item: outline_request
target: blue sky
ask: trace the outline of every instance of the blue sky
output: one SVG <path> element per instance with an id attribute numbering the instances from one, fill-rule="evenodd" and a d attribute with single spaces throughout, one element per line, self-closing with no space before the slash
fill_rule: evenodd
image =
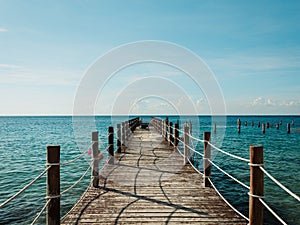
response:
<path id="1" fill-rule="evenodd" d="M 107 1 L 75 0 L 64 1 L 14 0 L 0 0 L 0 115 L 72 115 L 74 98 L 82 78 L 89 67 L 100 57 L 112 49 L 130 42 L 146 40 L 160 40 L 174 43 L 189 49 L 200 57 L 213 72 L 223 92 L 227 114 L 300 114 L 300 1 L 294 1 L 191 1 L 166 0 L 130 1 Z M 200 114 L 210 114 L 209 102 L 204 93 L 197 89 L 179 70 L 163 65 L 146 63 L 142 65 L 133 65 L 120 71 L 107 83 L 98 97 L 98 101 L 94 106 L 96 114 L 111 114 L 115 101 L 121 90 L 124 95 L 128 94 L 126 88 L 138 86 L 133 84 L 136 80 L 150 76 L 161 77 L 180 86 Z M 176 108 L 185 100 L 181 92 L 175 93 L 167 91 L 170 98 L 166 102 L 166 95 L 145 96 L 141 88 L 136 90 L 135 101 L 125 103 L 130 105 L 130 113 L 177 113 Z M 116 113 L 126 113 L 121 110 Z"/>

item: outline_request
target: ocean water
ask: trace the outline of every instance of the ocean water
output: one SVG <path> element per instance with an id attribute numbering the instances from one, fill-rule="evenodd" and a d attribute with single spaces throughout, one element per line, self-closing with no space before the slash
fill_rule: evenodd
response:
<path id="1" fill-rule="evenodd" d="M 0 204 L 23 187 L 38 175 L 45 169 L 46 145 L 61 145 L 61 163 L 74 158 L 83 152 L 87 152 L 91 144 L 91 132 L 95 129 L 99 131 L 100 145 L 100 150 L 106 148 L 107 127 L 128 119 L 127 117 L 121 117 L 99 116 L 94 118 L 88 117 L 80 117 L 60 116 L 56 117 L 0 117 Z M 185 121 L 193 125 L 192 135 L 202 139 L 203 131 L 212 131 L 212 142 L 224 150 L 248 159 L 249 155 L 249 145 L 264 145 L 264 154 L 265 168 L 284 185 L 300 196 L 300 116 L 226 116 L 226 124 L 221 123 L 221 119 L 208 116 L 188 117 L 170 116 L 169 120 L 173 122 L 179 120 L 181 129 Z M 45 175 L 17 198 L 0 210 L 0 224 L 30 224 L 45 203 L 46 179 Z M 289 224 L 300 225 L 300 205 L 298 201 L 291 197 L 265 176 L 265 201 Z M 212 172 L 212 179 L 215 185 L 226 198 L 231 203 L 244 214 L 248 216 L 248 190 L 244 188 L 221 173 L 213 167 Z M 229 157 L 213 150 L 213 161 L 226 171 L 245 183 L 249 186 L 249 167 L 246 163 Z M 61 167 L 61 192 L 67 188 L 80 178 L 89 166 L 90 156 L 86 155 L 75 163 Z M 67 213 L 85 190 L 90 182 L 90 173 L 89 171 L 82 181 L 70 191 L 61 197 L 61 217 Z M 280 224 L 276 219 L 265 210 L 265 224 Z M 263 134 L 257 126 L 258 122 L 264 123 L 268 122 L 273 125 Z M 202 170 L 202 160 L 195 154 L 193 158 L 195 166 Z M 199 152 L 203 152 L 203 144 L 194 140 L 193 145 Z M 237 133 L 237 121 L 238 117 L 242 120 L 241 134 Z M 291 134 L 286 133 L 286 124 L 293 121 L 295 125 L 291 125 Z M 44 213 L 36 224 L 45 224 L 45 213 Z M 282 124 L 277 131 L 275 124 L 282 120 Z M 213 125 L 215 121 L 217 125 L 216 133 L 213 132 Z M 150 117 L 142 116 L 143 121 L 150 121 Z M 100 167 L 104 165 L 105 160 L 101 160 Z M 248 125 L 243 125 L 246 120 Z M 256 124 L 251 126 L 252 121 Z"/>

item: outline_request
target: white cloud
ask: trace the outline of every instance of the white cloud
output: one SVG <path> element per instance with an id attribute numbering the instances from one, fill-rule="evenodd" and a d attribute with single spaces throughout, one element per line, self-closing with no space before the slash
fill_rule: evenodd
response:
<path id="1" fill-rule="evenodd" d="M 52 71 L 36 70 L 27 69 L 20 66 L 8 64 L 0 64 L 0 84 L 8 84 L 31 85 L 77 85 L 79 80 L 82 75 L 80 72 L 76 71 L 53 70 Z"/>
<path id="2" fill-rule="evenodd" d="M 274 100 L 269 98 L 259 97 L 255 99 L 250 103 L 252 107 L 253 106 L 262 106 L 279 107 L 286 107 L 299 106 L 300 104 L 300 100 Z"/>
<path id="3" fill-rule="evenodd" d="M 9 31 L 5 28 L 0 28 L 0 32 L 7 32 Z"/>
<path id="4" fill-rule="evenodd" d="M 16 65 L 10 64 L 0 64 L 0 70 L 1 70 L 16 69 L 21 67 Z"/>

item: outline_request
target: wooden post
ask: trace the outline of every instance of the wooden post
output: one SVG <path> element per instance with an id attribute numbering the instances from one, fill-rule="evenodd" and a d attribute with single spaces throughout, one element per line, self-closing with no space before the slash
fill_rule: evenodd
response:
<path id="1" fill-rule="evenodd" d="M 269 122 L 266 123 L 266 128 L 269 128 L 270 126 Z"/>
<path id="2" fill-rule="evenodd" d="M 259 201 L 259 197 L 263 197 L 264 195 L 264 175 L 263 171 L 259 168 L 259 166 L 263 166 L 263 147 L 261 146 L 250 146 L 250 182 L 249 203 L 249 224 L 252 225 L 262 225 L 263 223 L 263 204 Z"/>
<path id="3" fill-rule="evenodd" d="M 51 167 L 47 172 L 47 189 L 46 193 L 47 199 L 51 199 L 50 202 L 47 207 L 46 212 L 46 224 L 49 225 L 59 225 L 60 223 L 60 146 L 47 146 L 47 167 Z"/>
<path id="4" fill-rule="evenodd" d="M 121 153 L 121 124 L 117 124 L 117 152 L 120 153 Z"/>
<path id="5" fill-rule="evenodd" d="M 99 145 L 98 141 L 99 141 L 98 135 L 98 131 L 94 131 L 93 133 L 92 131 L 92 166 L 91 175 L 92 179 L 93 187 L 98 187 L 99 185 L 99 157 L 98 159 L 99 151 Z"/>
<path id="6" fill-rule="evenodd" d="M 216 127 L 216 122 L 214 122 L 214 133 L 216 133 L 216 129 L 217 125 Z"/>
<path id="7" fill-rule="evenodd" d="M 237 121 L 238 129 L 238 133 L 240 133 L 241 129 L 240 131 L 241 127 L 241 121 L 239 117 Z"/>
<path id="8" fill-rule="evenodd" d="M 109 159 L 108 163 L 110 164 L 114 164 L 114 129 L 111 125 L 108 129 L 108 147 Z"/>
<path id="9" fill-rule="evenodd" d="M 177 147 L 178 145 L 179 140 L 178 142 L 179 134 L 179 125 L 178 121 L 175 125 L 174 123 L 174 137 L 175 135 L 174 140 L 174 147 Z"/>
<path id="10" fill-rule="evenodd" d="M 262 123 L 258 122 L 258 128 L 260 128 L 261 124 Z"/>
<path id="11" fill-rule="evenodd" d="M 184 126 L 184 164 L 185 166 L 188 162 L 189 156 L 190 158 L 189 143 L 190 145 L 189 138 L 189 128 L 187 123 L 185 123 Z"/>
<path id="12" fill-rule="evenodd" d="M 263 122 L 262 127 L 262 133 L 265 134 L 265 124 Z"/>
<path id="13" fill-rule="evenodd" d="M 245 121 L 244 124 L 246 127 L 248 125 L 247 121 Z"/>
<path id="14" fill-rule="evenodd" d="M 174 142 L 173 135 L 173 126 L 172 128 L 173 124 L 171 121 L 170 123 L 169 126 L 170 124 L 169 130 L 170 128 L 169 132 L 170 130 L 169 141 L 169 145 L 172 146 L 173 146 L 173 140 Z"/>
<path id="15" fill-rule="evenodd" d="M 290 133 L 290 123 L 287 123 L 287 133 Z"/>
<path id="16" fill-rule="evenodd" d="M 280 125 L 282 125 L 282 120 L 280 120 Z"/>
<path id="17" fill-rule="evenodd" d="M 210 177 L 211 173 L 211 165 L 209 161 L 211 158 L 211 151 L 210 146 L 207 142 L 211 141 L 210 140 L 211 133 L 209 132 L 204 132 L 204 151 L 204 156 L 203 160 L 204 168 L 204 187 L 210 187 L 210 183 L 208 178 Z"/>
<path id="18" fill-rule="evenodd" d="M 165 122 L 166 129 L 165 132 L 165 140 L 168 141 L 168 137 L 169 123 L 168 117 L 166 117 Z"/>
<path id="19" fill-rule="evenodd" d="M 126 145 L 125 142 L 125 122 L 122 122 L 122 145 L 125 146 Z"/>

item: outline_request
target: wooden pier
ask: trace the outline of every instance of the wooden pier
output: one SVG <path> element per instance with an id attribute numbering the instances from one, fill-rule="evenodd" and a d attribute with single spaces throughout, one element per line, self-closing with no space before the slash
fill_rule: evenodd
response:
<path id="1" fill-rule="evenodd" d="M 203 177 L 193 169 L 190 164 L 184 165 L 182 156 L 173 147 L 169 146 L 168 142 L 150 126 L 149 129 L 136 128 L 126 148 L 122 148 L 121 153 L 116 153 L 114 157 L 114 164 L 107 164 L 99 173 L 99 187 L 95 188 L 92 183 L 67 215 L 62 219 L 61 224 L 148 224 L 247 224 L 248 222 L 229 207 L 219 196 L 213 188 L 207 187 L 203 187 Z"/>

